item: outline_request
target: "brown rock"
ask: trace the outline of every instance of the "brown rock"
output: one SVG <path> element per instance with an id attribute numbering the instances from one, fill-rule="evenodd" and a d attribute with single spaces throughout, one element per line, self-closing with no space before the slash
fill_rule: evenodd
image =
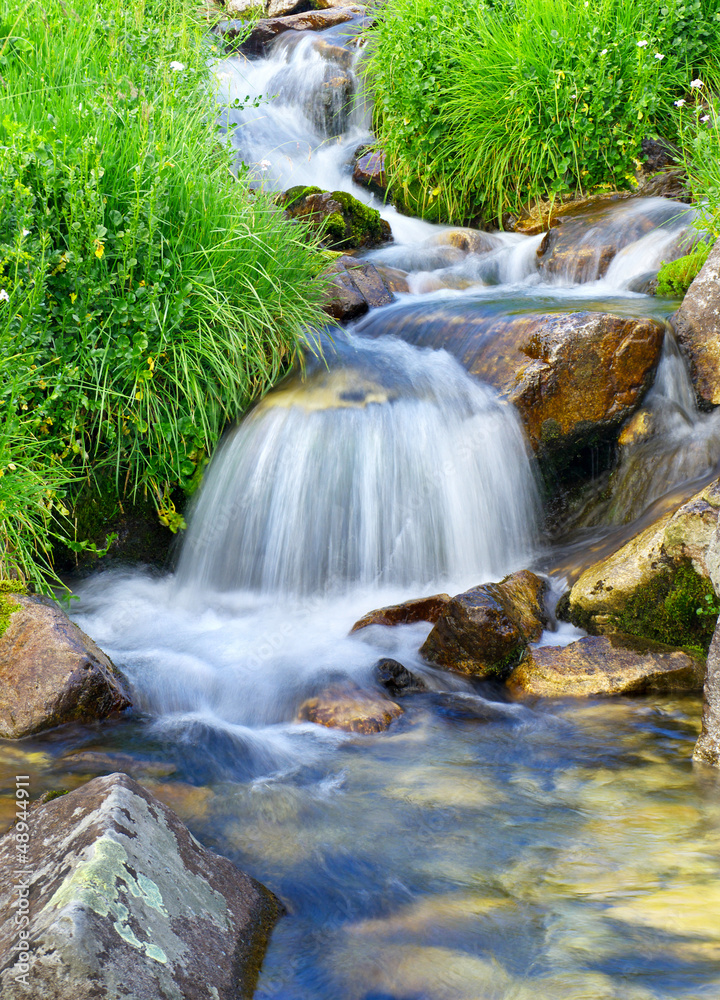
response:
<path id="1" fill-rule="evenodd" d="M 330 27 L 349 21 L 358 15 L 358 8 L 345 7 L 335 8 L 292 14 L 288 16 L 258 20 L 248 35 L 244 22 L 235 28 L 230 27 L 221 32 L 225 40 L 231 41 L 233 37 L 240 37 L 239 50 L 250 56 L 265 56 L 269 47 L 276 37 L 287 31 L 322 31 Z"/>
<path id="2" fill-rule="evenodd" d="M 403 714 L 402 708 L 392 701 L 374 693 L 369 693 L 353 685 L 332 685 L 318 696 L 307 700 L 299 707 L 298 720 L 311 722 L 328 727 L 356 733 L 369 734 L 381 732 L 387 729 L 395 718 Z"/>
<path id="3" fill-rule="evenodd" d="M 593 697 L 601 695 L 625 695 L 675 691 L 695 691 L 701 689 L 704 672 L 704 658 L 694 656 L 683 650 L 630 636 L 616 634 L 608 636 L 587 636 L 564 647 L 544 647 L 529 649 L 525 657 L 508 678 L 507 685 L 514 693 L 542 697 Z"/>
<path id="4" fill-rule="evenodd" d="M 341 250 L 367 248 L 377 246 L 392 239 L 391 227 L 380 215 L 378 211 L 363 204 L 351 195 L 342 191 L 326 192 L 319 189 L 296 186 L 277 196 L 277 203 L 284 206 L 286 218 L 300 219 L 319 232 L 323 244 L 330 249 Z"/>
<path id="5" fill-rule="evenodd" d="M 547 584 L 528 570 L 507 577 L 498 584 L 486 584 L 472 589 L 453 598 L 445 607 L 419 653 L 432 663 L 455 672 L 477 676 L 500 675 L 510 668 L 520 657 L 528 642 L 539 638 L 547 619 L 542 600 Z"/>
<path id="6" fill-rule="evenodd" d="M 74 624 L 54 602 L 40 598 L 17 594 L 7 596 L 7 600 L 19 604 L 20 610 L 11 614 L 8 627 L 0 639 L 0 735 L 7 738 L 18 738 L 73 721 L 90 721 L 102 718 L 131 705 L 125 679 L 98 646 Z"/>
<path id="7" fill-rule="evenodd" d="M 579 450 L 602 441 L 613 442 L 625 421 L 635 412 L 653 381 L 662 350 L 666 325 L 654 319 L 617 316 L 608 313 L 526 314 L 499 316 L 482 302 L 451 301 L 432 305 L 411 303 L 392 311 L 392 333 L 417 345 L 448 350 L 472 374 L 491 385 L 517 407 L 533 449 L 559 466 L 570 464 Z M 361 331 L 373 337 L 389 332 L 388 321 L 383 315 L 363 321 Z"/>
<path id="8" fill-rule="evenodd" d="M 720 627 L 716 626 L 708 655 L 704 691 L 704 707 L 702 723 L 702 731 L 694 749 L 693 759 L 699 761 L 720 767 Z"/>
<path id="9" fill-rule="evenodd" d="M 715 244 L 702 268 L 692 283 L 679 309 L 674 315 L 673 320 L 679 345 L 689 362 L 690 372 L 699 406 L 704 409 L 710 409 L 720 404 L 720 240 Z"/>
<path id="10" fill-rule="evenodd" d="M 353 172 L 353 180 L 358 184 L 368 188 L 382 197 L 386 194 L 388 186 L 385 164 L 385 154 L 383 150 L 366 152 L 358 158 L 355 164 Z"/>
<path id="11" fill-rule="evenodd" d="M 363 315 L 370 309 L 391 303 L 395 297 L 381 271 L 369 262 L 355 259 L 349 256 L 342 256 L 326 269 L 325 274 L 333 276 L 331 282 L 325 293 L 323 307 L 326 313 L 340 321 L 349 321 Z"/>
<path id="12" fill-rule="evenodd" d="M 273 895 L 227 860 L 201 847 L 174 813 L 125 774 L 114 774 L 94 780 L 76 790 L 32 810 L 29 817 L 28 853 L 22 864 L 30 872 L 27 897 L 18 894 L 18 849 L 13 830 L 0 841 L 0 955 L 0 991 L 5 1000 L 21 1000 L 29 996 L 66 1000 L 118 1000 L 119 996 L 160 1000 L 205 1000 L 211 995 L 220 1000 L 252 997 L 270 930 L 283 909 Z M 21 897 L 26 899 L 31 953 L 25 983 L 17 981 L 20 957 L 11 951 L 19 941 L 18 926 L 12 916 Z"/>
<path id="13" fill-rule="evenodd" d="M 373 670 L 376 681 L 393 697 L 401 697 L 409 694 L 427 692 L 428 686 L 421 677 L 409 670 L 396 660 L 389 658 L 383 658 L 376 663 Z"/>
<path id="14" fill-rule="evenodd" d="M 403 603 L 374 610 L 365 615 L 355 623 L 349 633 L 351 633 L 368 626 L 378 624 L 388 626 L 404 625 L 424 621 L 435 623 L 452 599 L 446 594 L 438 594 L 432 596 L 411 600 Z"/>

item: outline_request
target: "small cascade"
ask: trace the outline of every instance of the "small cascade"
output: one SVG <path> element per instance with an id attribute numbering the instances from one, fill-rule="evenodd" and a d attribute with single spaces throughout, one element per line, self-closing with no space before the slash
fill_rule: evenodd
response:
<path id="1" fill-rule="evenodd" d="M 304 383 L 297 379 L 271 394 L 226 438 L 208 473 L 184 545 L 178 573 L 179 584 L 209 590 L 250 590 L 269 593 L 307 594 L 370 585 L 428 585 L 450 580 L 470 584 L 501 577 L 530 558 L 537 520 L 537 492 L 521 426 L 512 408 L 501 404 L 490 389 L 473 381 L 445 352 L 420 351 L 393 339 L 376 342 L 352 338 L 338 348 L 331 372 L 318 368 Z"/>
<path id="2" fill-rule="evenodd" d="M 642 407 L 634 416 L 620 438 L 621 462 L 611 481 L 611 498 L 608 504 L 594 514 L 594 522 L 600 517 L 604 523 L 623 524 L 638 518 L 652 503 L 681 483 L 696 484 L 716 474 L 720 457 L 720 410 L 705 415 L 698 411 L 691 382 L 674 338 L 669 331 L 665 339 L 663 353 L 654 384 Z"/>

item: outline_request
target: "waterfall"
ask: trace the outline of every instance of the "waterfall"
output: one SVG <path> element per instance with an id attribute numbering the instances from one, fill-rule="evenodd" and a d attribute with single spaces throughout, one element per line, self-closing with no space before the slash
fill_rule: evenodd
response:
<path id="1" fill-rule="evenodd" d="M 391 338 L 370 342 L 352 336 L 338 347 L 330 372 L 318 366 L 305 382 L 298 379 L 271 394 L 227 437 L 211 465 L 193 515 L 178 570 L 179 584 L 214 590 L 248 589 L 261 592 L 303 594 L 370 585 L 439 585 L 448 580 L 475 583 L 502 576 L 528 559 L 533 547 L 538 506 L 536 486 L 520 423 L 512 408 L 499 402 L 492 390 L 472 380 L 448 354 L 418 349 Z"/>

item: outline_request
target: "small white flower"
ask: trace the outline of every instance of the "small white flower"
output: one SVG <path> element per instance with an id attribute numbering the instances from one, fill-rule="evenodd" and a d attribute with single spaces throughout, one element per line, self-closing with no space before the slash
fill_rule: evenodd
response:
<path id="1" fill-rule="evenodd" d="M 264 159 L 262 160 L 261 160 L 259 164 L 262 170 L 265 171 L 272 166 L 271 161 Z"/>
<path id="2" fill-rule="evenodd" d="M 674 106 L 679 108 L 684 106 L 685 102 L 685 100 L 684 99 L 680 99 L 674 102 Z"/>
<path id="3" fill-rule="evenodd" d="M 172 61 L 169 63 L 169 67 L 171 70 L 179 72 L 184 70 L 186 65 L 181 62 L 177 61 Z"/>
<path id="4" fill-rule="evenodd" d="M 710 115 L 705 115 L 699 119 L 701 123 L 706 123 L 710 121 Z"/>
<path id="5" fill-rule="evenodd" d="M 31 230 L 24 228 L 22 231 L 23 238 L 31 234 Z"/>
<path id="6" fill-rule="evenodd" d="M 9 295 L 8 293 L 5 289 L 1 289 L 3 290 L 0 290 L 0 301 L 4 302 L 9 301 Z"/>
<path id="7" fill-rule="evenodd" d="M 690 86 L 691 89 L 699 89 L 704 86 L 703 82 L 699 79 L 694 79 L 696 80 L 691 81 Z"/>
<path id="8" fill-rule="evenodd" d="M 655 54 L 655 59 L 659 61 L 660 61 L 665 58 L 664 54 L 656 53 Z"/>
<path id="9" fill-rule="evenodd" d="M 638 48 L 642 48 L 647 47 L 648 43 L 648 41 L 646 40 L 642 40 L 637 42 L 637 46 Z"/>
<path id="10" fill-rule="evenodd" d="M 606 48 L 600 52 L 601 57 L 607 54 L 608 53 L 608 49 Z"/>

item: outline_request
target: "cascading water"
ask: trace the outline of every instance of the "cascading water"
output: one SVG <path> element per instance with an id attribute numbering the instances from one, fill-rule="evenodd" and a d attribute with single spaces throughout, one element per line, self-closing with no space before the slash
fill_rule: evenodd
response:
<path id="1" fill-rule="evenodd" d="M 331 359 L 331 372 L 317 371 L 305 385 L 297 383 L 273 393 L 227 438 L 207 476 L 183 550 L 178 576 L 180 583 L 206 589 L 248 589 L 270 593 L 308 593 L 357 585 L 428 586 L 499 578 L 531 557 L 538 507 L 534 478 L 519 421 L 510 407 L 501 405 L 491 390 L 472 381 L 454 360 L 444 353 L 420 351 L 393 339 L 374 343 L 352 337 Z"/>
<path id="2" fill-rule="evenodd" d="M 97 773 L 127 769 L 176 810 L 202 840 L 264 882 L 288 904 L 289 915 L 277 925 L 258 986 L 258 1000 L 421 998 L 425 1000 L 707 1000 L 720 994 L 720 869 L 717 862 L 718 790 L 689 764 L 699 722 L 696 697 L 516 704 L 500 691 L 430 667 L 418 655 L 430 623 L 348 630 L 365 611 L 445 587 L 451 592 L 532 563 L 537 507 L 532 465 L 514 411 L 460 368 L 472 353 L 499 354 L 497 332 L 549 312 L 598 311 L 665 318 L 672 305 L 633 291 L 688 234 L 688 207 L 662 199 L 596 206 L 583 221 L 563 221 L 552 238 L 566 255 L 550 268 L 539 253 L 546 237 L 451 230 L 402 216 L 351 182 L 352 151 L 369 139 L 363 101 L 358 96 L 356 24 L 327 32 L 281 36 L 265 59 L 225 59 L 215 66 L 225 103 L 251 98 L 242 110 L 222 111 L 233 142 L 258 183 L 274 190 L 302 183 L 347 190 L 380 209 L 393 228 L 394 243 L 371 257 L 407 271 L 410 291 L 326 348 L 327 368 L 311 359 L 307 380 L 294 376 L 268 396 L 226 439 L 214 459 L 195 507 L 176 575 L 116 569 L 84 580 L 73 616 L 125 672 L 134 686 L 134 716 L 102 725 L 69 727 L 0 748 L 0 763 L 8 790 L 19 770 L 32 776 L 33 790 L 71 786 Z M 669 336 L 654 387 L 636 418 L 637 436 L 627 442 L 603 524 L 634 515 L 662 490 L 713 468 L 720 450 L 714 416 L 697 414 L 682 360 Z M 383 736 L 360 737 L 296 721 L 299 704 L 341 679 L 371 689 L 377 658 L 393 656 L 425 680 L 429 692 L 401 699 L 406 714 Z M 545 633 L 554 645 L 570 636 Z"/>

